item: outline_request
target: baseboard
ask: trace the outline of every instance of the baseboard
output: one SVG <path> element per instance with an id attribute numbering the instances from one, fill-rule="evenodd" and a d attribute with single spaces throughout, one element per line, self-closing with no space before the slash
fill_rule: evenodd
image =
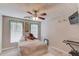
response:
<path id="1" fill-rule="evenodd" d="M 12 49 L 17 47 L 8 47 L 10 48 L 5 48 L 1 50 L 3 51 L 7 50 Z"/>

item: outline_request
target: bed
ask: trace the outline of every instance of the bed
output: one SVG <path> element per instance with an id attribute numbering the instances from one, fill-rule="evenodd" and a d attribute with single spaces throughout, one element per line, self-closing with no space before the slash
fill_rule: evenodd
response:
<path id="1" fill-rule="evenodd" d="M 26 41 L 20 42 L 19 46 L 21 55 L 24 56 L 40 56 L 48 52 L 48 46 L 43 42 L 39 40 L 28 40 L 30 41 Z"/>

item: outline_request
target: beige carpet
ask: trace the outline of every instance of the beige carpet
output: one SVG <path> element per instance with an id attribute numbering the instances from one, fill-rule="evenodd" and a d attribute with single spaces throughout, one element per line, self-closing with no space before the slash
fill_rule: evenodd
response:
<path id="1" fill-rule="evenodd" d="M 2 52 L 0 55 L 1 56 L 21 56 L 21 55 L 18 48 L 13 48 L 15 49 L 10 49 Z M 67 55 L 56 51 L 56 50 L 49 49 L 48 51 L 49 52 L 41 56 L 69 56 L 67 53 Z"/>
<path id="2" fill-rule="evenodd" d="M 0 54 L 0 56 L 19 56 L 20 54 L 18 48 L 15 48 L 11 49 L 4 51 Z"/>
<path id="3" fill-rule="evenodd" d="M 10 49 L 2 52 L 0 55 L 1 56 L 21 56 L 18 48 L 13 48 L 15 49 Z M 43 55 L 44 56 L 53 56 L 53 54 L 49 52 Z"/>

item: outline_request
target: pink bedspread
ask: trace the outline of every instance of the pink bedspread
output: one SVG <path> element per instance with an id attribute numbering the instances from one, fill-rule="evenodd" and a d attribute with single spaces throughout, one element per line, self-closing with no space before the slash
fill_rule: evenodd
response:
<path id="1" fill-rule="evenodd" d="M 19 47 L 20 45 L 20 49 L 21 55 L 26 56 L 34 56 L 38 55 L 38 56 L 48 52 L 48 48 L 46 44 L 43 42 L 39 40 L 35 40 L 31 41 L 27 41 L 20 43 Z"/>

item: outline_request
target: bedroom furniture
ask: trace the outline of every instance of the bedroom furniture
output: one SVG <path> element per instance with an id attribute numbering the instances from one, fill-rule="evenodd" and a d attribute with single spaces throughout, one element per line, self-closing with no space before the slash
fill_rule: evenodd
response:
<path id="1" fill-rule="evenodd" d="M 43 42 L 39 40 L 29 40 L 31 41 L 26 41 L 22 42 L 19 44 L 20 50 L 21 55 L 24 56 L 40 56 L 48 52 L 48 46 Z"/>
<path id="2" fill-rule="evenodd" d="M 48 39 L 44 39 L 44 42 L 47 44 L 45 45 L 49 45 L 49 40 Z"/>
<path id="3" fill-rule="evenodd" d="M 77 42 L 69 40 L 64 40 L 63 42 L 67 44 L 65 45 L 69 45 L 71 47 L 71 51 L 68 53 L 71 54 L 73 56 L 79 56 L 79 42 Z"/>

